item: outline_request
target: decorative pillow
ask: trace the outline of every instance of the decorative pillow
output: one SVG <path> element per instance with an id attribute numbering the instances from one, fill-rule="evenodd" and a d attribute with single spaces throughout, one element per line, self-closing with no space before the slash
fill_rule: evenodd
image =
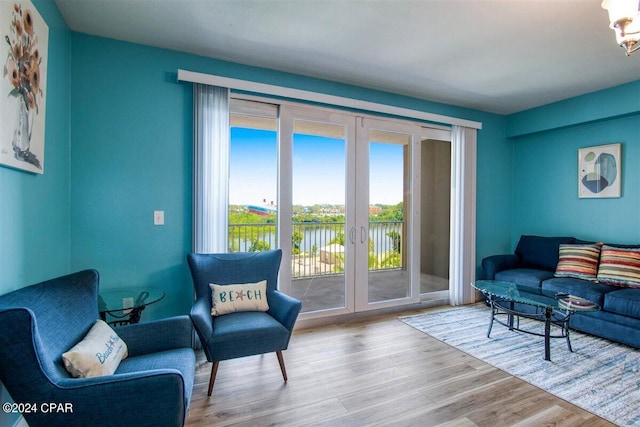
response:
<path id="1" fill-rule="evenodd" d="M 114 374 L 122 359 L 126 358 L 128 354 L 127 346 L 107 323 L 98 319 L 94 325 L 83 339 L 62 356 L 63 361 L 66 369 L 73 377 L 80 378 L 94 377 Z"/>
<path id="2" fill-rule="evenodd" d="M 559 247 L 559 259 L 554 276 L 557 277 L 570 277 L 593 281 L 597 281 L 598 266 L 598 262 L 601 250 L 599 245 L 595 244 L 591 245 L 561 244 Z"/>
<path id="3" fill-rule="evenodd" d="M 640 288 L 640 248 L 618 248 L 604 245 L 601 251 L 601 259 L 597 277 L 600 282 L 619 286 Z"/>
<path id="4" fill-rule="evenodd" d="M 212 308 L 211 312 L 212 316 L 217 316 L 235 312 L 246 311 L 268 311 L 269 307 L 267 301 L 266 286 L 268 281 L 264 280 L 256 283 L 223 285 L 211 284 L 209 285 L 212 291 Z"/>

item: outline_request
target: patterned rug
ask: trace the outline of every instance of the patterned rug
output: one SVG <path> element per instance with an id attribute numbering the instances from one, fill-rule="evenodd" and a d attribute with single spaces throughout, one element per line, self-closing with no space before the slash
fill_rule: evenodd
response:
<path id="1" fill-rule="evenodd" d="M 574 353 L 569 352 L 565 339 L 551 339 L 551 361 L 544 361 L 544 338 L 509 330 L 501 324 L 494 323 L 490 339 L 486 337 L 491 310 L 481 303 L 442 311 L 399 318 L 403 322 L 456 348 L 595 414 L 621 426 L 640 426 L 640 352 L 632 348 L 571 330 L 571 342 Z M 543 332 L 543 323 L 521 318 L 520 328 Z"/>

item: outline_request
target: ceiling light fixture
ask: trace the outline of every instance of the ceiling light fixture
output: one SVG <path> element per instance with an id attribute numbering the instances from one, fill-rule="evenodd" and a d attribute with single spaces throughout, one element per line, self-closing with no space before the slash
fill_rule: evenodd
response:
<path id="1" fill-rule="evenodd" d="M 610 23 L 610 27 L 615 31 L 618 44 L 625 49 L 626 56 L 629 56 L 640 48 L 640 0 L 603 0 L 601 6 L 608 11 Z"/>

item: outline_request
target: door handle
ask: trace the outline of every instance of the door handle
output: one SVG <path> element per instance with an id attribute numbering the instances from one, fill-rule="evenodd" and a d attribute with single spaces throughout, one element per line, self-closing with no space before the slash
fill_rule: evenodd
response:
<path id="1" fill-rule="evenodd" d="M 352 226 L 349 232 L 349 239 L 352 244 L 356 243 L 355 242 L 355 234 L 356 230 L 355 229 L 355 225 L 353 228 Z"/>
<path id="2" fill-rule="evenodd" d="M 363 226 L 361 226 L 361 243 L 364 243 L 367 239 L 367 229 Z"/>

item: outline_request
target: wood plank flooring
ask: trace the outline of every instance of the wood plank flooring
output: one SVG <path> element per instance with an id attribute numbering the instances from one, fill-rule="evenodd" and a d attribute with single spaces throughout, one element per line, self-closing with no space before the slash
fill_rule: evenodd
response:
<path id="1" fill-rule="evenodd" d="M 199 351 L 195 383 L 186 426 L 224 426 L 235 425 L 258 426 L 375 426 L 535 426 L 614 426 L 612 424 L 414 329 L 397 320 L 398 315 L 414 313 L 404 312 L 341 324 L 295 331 L 288 349 L 284 354 L 289 381 L 284 385 L 275 353 L 221 362 L 212 396 L 207 398 L 207 387 L 211 364 L 207 363 L 203 353 Z"/>

